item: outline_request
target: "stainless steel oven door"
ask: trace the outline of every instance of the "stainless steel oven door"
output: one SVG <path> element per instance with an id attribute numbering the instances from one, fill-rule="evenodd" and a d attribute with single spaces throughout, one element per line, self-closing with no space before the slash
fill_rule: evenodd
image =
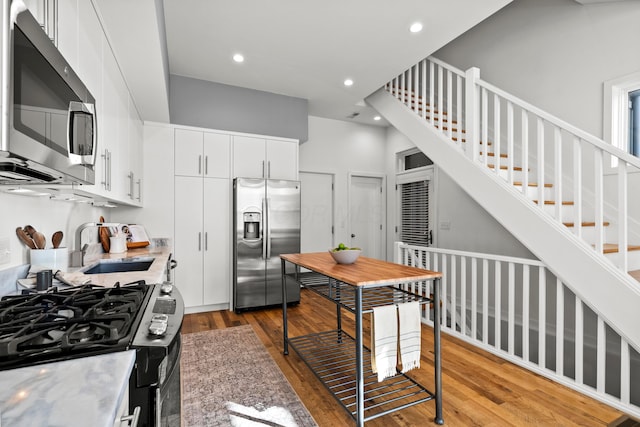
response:
<path id="1" fill-rule="evenodd" d="M 180 370 L 181 340 L 178 335 L 176 346 L 175 344 L 168 356 L 164 359 L 160 368 L 160 380 L 156 392 L 155 405 L 156 403 L 156 426 L 167 427 L 178 427 L 181 423 L 181 397 Z"/>

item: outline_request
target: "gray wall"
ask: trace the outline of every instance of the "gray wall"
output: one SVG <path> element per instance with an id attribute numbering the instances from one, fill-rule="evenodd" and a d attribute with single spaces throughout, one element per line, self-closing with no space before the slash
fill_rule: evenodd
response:
<path id="1" fill-rule="evenodd" d="M 433 206 L 434 212 L 430 213 L 431 226 L 434 236 L 434 246 L 441 248 L 535 259 L 532 253 L 477 203 L 450 177 L 439 170 L 437 166 L 432 189 Z M 415 146 L 407 137 L 395 128 L 391 127 L 387 129 L 386 144 L 386 170 L 388 178 L 387 219 L 388 217 L 387 251 L 391 258 L 393 253 L 393 242 L 398 238 L 394 227 L 400 223 L 398 201 L 395 189 L 396 182 L 395 177 L 397 166 L 396 158 L 397 154 Z M 450 225 L 449 229 L 440 229 L 440 223 L 444 221 L 448 221 Z"/>
<path id="2" fill-rule="evenodd" d="M 171 123 L 213 129 L 259 134 L 297 139 L 301 142 L 308 140 L 308 103 L 306 99 L 286 96 L 250 89 L 211 82 L 170 74 L 169 106 Z"/>

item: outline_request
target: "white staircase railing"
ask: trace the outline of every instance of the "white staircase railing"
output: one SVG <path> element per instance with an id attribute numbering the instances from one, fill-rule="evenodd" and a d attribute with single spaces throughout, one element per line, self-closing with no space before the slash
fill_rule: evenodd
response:
<path id="1" fill-rule="evenodd" d="M 395 262 L 442 272 L 442 301 L 446 309 L 442 311 L 442 331 L 601 401 L 636 417 L 640 417 L 640 354 L 623 338 L 612 330 L 600 316 L 593 311 L 542 263 L 534 260 L 408 245 L 398 242 L 395 246 Z M 427 296 L 432 294 L 431 283 L 418 282 L 403 285 L 404 289 Z M 433 326 L 433 311 L 424 307 L 423 322 Z"/>
<path id="2" fill-rule="evenodd" d="M 640 208 L 630 204 L 630 176 L 640 181 L 640 159 L 633 156 L 525 102 L 480 79 L 478 68 L 472 68 L 465 72 L 433 58 L 426 58 L 385 85 L 386 90 L 443 133 L 472 159 L 486 166 L 520 191 L 542 210 L 558 222 L 570 228 L 574 234 L 600 254 L 612 253 L 608 259 L 624 272 L 640 269 Z M 630 258 L 629 250 L 638 251 L 638 257 Z"/>

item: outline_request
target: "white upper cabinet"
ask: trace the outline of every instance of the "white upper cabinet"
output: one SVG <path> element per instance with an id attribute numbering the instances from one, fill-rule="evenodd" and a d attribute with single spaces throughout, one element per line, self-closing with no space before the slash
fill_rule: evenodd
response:
<path id="1" fill-rule="evenodd" d="M 58 0 L 23 0 L 28 9 L 52 41 L 53 43 L 57 45 L 58 34 L 57 33 L 60 26 L 57 20 L 58 10 Z"/>
<path id="2" fill-rule="evenodd" d="M 58 17 L 57 44 L 58 48 L 68 62 L 74 70 L 78 70 L 78 44 L 79 40 L 78 35 L 78 0 L 57 0 L 58 6 Z"/>
<path id="3" fill-rule="evenodd" d="M 298 180 L 298 145 L 296 141 L 277 140 L 253 137 L 239 136 L 234 136 L 233 141 L 233 176 L 237 177 L 292 180 Z"/>
<path id="4" fill-rule="evenodd" d="M 266 178 L 273 179 L 298 180 L 298 143 L 288 141 L 274 140 L 266 139 L 266 146 L 267 170 Z"/>
<path id="5" fill-rule="evenodd" d="M 203 170 L 203 132 L 179 129 L 175 129 L 175 175 L 188 176 L 202 176 Z"/>
<path id="6" fill-rule="evenodd" d="M 175 129 L 175 174 L 183 176 L 192 176 L 225 178 L 229 178 L 230 174 L 230 136 L 226 134 L 215 133 L 181 129 Z"/>
<path id="7" fill-rule="evenodd" d="M 78 1 L 78 64 L 76 72 L 97 101 L 102 97 L 102 71 L 103 73 L 102 60 L 103 40 L 106 41 L 100 22 L 90 1 Z M 107 49 L 108 45 L 103 47 Z"/>
<path id="8" fill-rule="evenodd" d="M 230 178 L 230 173 L 231 167 L 230 163 L 231 159 L 230 154 L 231 136 L 227 134 L 212 133 L 206 132 L 203 135 L 203 150 L 205 162 L 204 165 L 204 176 L 218 178 Z"/>
<path id="9" fill-rule="evenodd" d="M 233 173 L 234 177 L 261 178 L 265 178 L 265 158 L 266 140 L 262 138 L 247 137 L 241 136 L 234 136 L 233 141 Z"/>

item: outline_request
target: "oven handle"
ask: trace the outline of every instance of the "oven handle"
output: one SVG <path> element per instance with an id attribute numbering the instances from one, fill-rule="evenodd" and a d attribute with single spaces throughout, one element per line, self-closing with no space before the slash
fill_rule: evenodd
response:
<path id="1" fill-rule="evenodd" d="M 141 410 L 140 406 L 136 406 L 134 409 L 133 414 L 131 415 L 121 417 L 120 421 L 121 423 L 125 422 L 127 423 L 129 427 L 137 427 L 140 415 Z"/>

